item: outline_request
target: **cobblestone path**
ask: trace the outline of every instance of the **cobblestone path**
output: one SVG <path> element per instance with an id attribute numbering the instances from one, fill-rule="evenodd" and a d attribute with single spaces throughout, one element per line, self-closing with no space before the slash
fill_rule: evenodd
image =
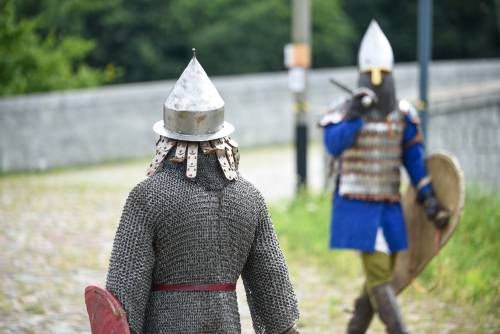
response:
<path id="1" fill-rule="evenodd" d="M 83 300 L 83 289 L 89 283 L 104 282 L 113 237 L 125 198 L 132 186 L 142 179 L 146 161 L 118 164 L 73 169 L 57 172 L 0 177 L 0 333 L 52 333 L 56 334 L 89 333 L 88 321 Z M 290 271 L 299 297 L 302 316 L 300 321 L 301 333 L 342 333 L 349 317 L 348 310 L 362 282 L 351 277 L 336 277 L 335 268 L 318 268 L 314 264 L 296 259 L 289 259 Z M 261 188 L 269 201 L 292 195 L 294 186 L 293 155 L 289 147 L 279 147 L 274 149 L 262 149 L 243 152 L 242 173 Z M 434 299 L 413 294 L 403 295 L 402 304 L 412 333 L 477 333 L 471 310 L 443 304 Z M 321 166 L 319 149 L 312 149 L 310 182 L 314 188 L 320 188 L 322 180 L 311 176 L 320 174 Z M 251 333 L 251 321 L 240 283 L 238 288 L 243 326 L 243 333 Z M 375 323 L 371 333 L 383 333 L 380 323 Z M 498 325 L 498 319 L 492 319 L 491 329 Z M 262 169 L 262 165 L 275 167 Z"/>

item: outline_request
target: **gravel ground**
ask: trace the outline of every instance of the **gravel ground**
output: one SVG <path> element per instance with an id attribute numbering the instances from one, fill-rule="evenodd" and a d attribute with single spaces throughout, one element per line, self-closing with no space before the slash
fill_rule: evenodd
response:
<path id="1" fill-rule="evenodd" d="M 0 333 L 90 333 L 83 298 L 83 289 L 87 284 L 104 282 L 114 232 L 128 191 L 143 178 L 146 160 L 72 169 L 40 174 L 11 175 L 0 178 Z M 349 317 L 348 310 L 362 282 L 359 278 L 335 276 L 335 268 L 319 268 L 311 263 L 289 258 L 290 269 L 300 303 L 302 333 L 342 333 Z M 428 296 L 415 295 L 410 292 L 400 300 L 412 333 L 494 333 L 495 328 L 500 328 L 498 319 L 491 318 L 486 325 L 474 322 L 474 310 L 444 304 Z M 244 151 L 241 165 L 242 173 L 259 187 L 269 201 L 290 197 L 294 189 L 293 153 L 289 146 Z M 310 184 L 315 190 L 321 187 L 321 156 L 319 148 L 313 148 L 310 157 Z M 239 283 L 238 292 L 240 299 L 243 333 L 251 333 L 251 320 L 244 302 L 245 298 Z M 383 333 L 382 327 L 377 320 L 370 333 Z M 270 166 L 263 169 L 263 161 Z"/>

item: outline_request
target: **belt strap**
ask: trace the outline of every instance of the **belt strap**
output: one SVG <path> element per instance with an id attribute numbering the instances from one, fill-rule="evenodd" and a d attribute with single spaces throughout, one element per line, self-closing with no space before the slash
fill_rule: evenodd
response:
<path id="1" fill-rule="evenodd" d="M 235 291 L 236 287 L 236 284 L 224 284 L 219 284 L 157 284 L 152 287 L 152 291 L 178 292 L 190 292 L 201 291 L 216 292 L 231 291 Z"/>

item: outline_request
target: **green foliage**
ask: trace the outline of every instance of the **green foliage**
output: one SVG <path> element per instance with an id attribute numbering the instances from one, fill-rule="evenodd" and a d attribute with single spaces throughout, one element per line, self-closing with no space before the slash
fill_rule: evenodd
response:
<path id="1" fill-rule="evenodd" d="M 50 0 L 39 2 L 32 0 L 19 0 L 18 5 L 24 16 L 42 12 L 42 32 L 54 31 L 57 35 L 69 33 L 86 37 L 96 41 L 97 46 L 89 55 L 87 59 L 90 64 L 97 66 L 105 66 L 111 62 L 126 71 L 120 80 L 125 82 L 176 78 L 189 61 L 192 46 L 198 50 L 198 57 L 209 74 L 214 75 L 283 70 L 283 46 L 290 41 L 291 6 L 289 1 L 275 0 L 217 0 L 209 1 L 187 0 Z M 350 22 L 341 9 L 341 0 L 313 0 L 313 49 L 315 66 L 327 66 L 351 63 L 355 55 L 348 46 L 352 44 L 353 35 Z"/>
<path id="2" fill-rule="evenodd" d="M 206 64 L 207 70 L 212 73 L 225 74 L 243 72 L 257 72 L 266 69 L 275 70 L 283 68 L 283 47 L 289 40 L 289 23 L 290 17 L 288 3 L 278 0 L 269 0 L 265 1 L 219 1 L 219 8 L 210 8 L 213 4 L 205 6 L 200 18 L 195 18 L 190 24 L 194 27 L 196 22 L 203 22 L 195 33 L 190 36 L 190 43 L 198 48 L 200 57 Z M 192 9 L 186 6 L 184 1 L 182 17 L 188 16 Z M 192 1 L 192 7 L 198 7 L 198 1 Z M 193 19 L 187 17 L 187 22 Z"/>
<path id="3" fill-rule="evenodd" d="M 295 255 L 301 257 L 308 257 L 321 259 L 327 257 L 331 252 L 328 247 L 329 226 L 330 218 L 330 205 L 331 197 L 326 195 L 311 195 L 306 193 L 302 193 L 291 202 L 288 202 L 271 206 L 272 218 L 281 242 L 282 246 Z"/>
<path id="4" fill-rule="evenodd" d="M 344 7 L 347 14 L 353 21 L 355 33 L 358 37 L 352 47 L 357 50 L 362 37 L 372 19 L 376 19 L 387 36 L 394 50 L 396 61 L 412 61 L 416 59 L 417 27 L 417 1 L 401 1 L 379 0 L 366 1 L 362 0 L 344 0 Z M 438 5 L 436 0 L 433 5 Z"/>
<path id="5" fill-rule="evenodd" d="M 498 57 L 500 53 L 500 2 L 492 0 L 468 1 L 448 0 L 433 1 L 433 59 L 456 59 L 490 57 Z M 407 1 L 375 0 L 368 1 L 362 0 L 343 0 L 345 12 L 354 24 L 355 34 L 360 38 L 366 29 L 372 17 L 377 20 L 388 37 L 394 50 L 396 61 L 415 61 L 417 51 L 417 32 L 418 0 Z M 359 41 L 357 39 L 353 48 L 357 47 Z"/>
<path id="6" fill-rule="evenodd" d="M 433 2 L 437 5 L 434 10 L 434 47 L 433 56 L 438 59 L 464 58 L 483 57 L 498 57 L 500 54 L 500 1 L 496 0 L 464 1 L 448 0 L 442 0 Z"/>
<path id="7" fill-rule="evenodd" d="M 357 47 L 351 47 L 358 42 L 358 37 L 355 33 L 352 20 L 345 13 L 342 7 L 342 1 L 336 1 L 312 0 L 313 12 L 313 57 L 314 67 L 328 67 L 346 65 L 356 63 Z"/>
<path id="8" fill-rule="evenodd" d="M 355 252 L 343 251 L 332 251 L 329 247 L 329 234 L 331 211 L 331 196 L 326 194 L 314 195 L 303 192 L 300 196 L 289 202 L 273 205 L 271 208 L 271 213 L 274 224 L 282 246 L 291 258 L 308 261 L 314 264 L 318 264 L 324 268 L 334 268 L 337 275 L 337 280 L 341 276 L 351 278 L 361 274 L 361 265 Z"/>
<path id="9" fill-rule="evenodd" d="M 197 48 L 200 61 L 210 75 L 219 75 L 283 70 L 283 46 L 291 41 L 291 1 L 274 0 L 85 0 L 16 0 L 15 5 L 22 21 L 15 24 L 39 51 L 28 53 L 26 45 L 12 45 L 21 52 L 7 61 L 17 66 L 26 65 L 19 58 L 54 52 L 58 57 L 37 57 L 55 59 L 48 68 L 61 67 L 59 76 L 66 77 L 57 85 L 40 83 L 43 87 L 34 87 L 38 90 L 94 85 L 112 79 L 119 82 L 128 82 L 176 78 L 186 65 L 190 57 L 192 46 Z M 417 48 L 417 1 L 366 0 L 312 0 L 313 67 L 330 67 L 356 64 L 356 55 L 362 35 L 372 18 L 377 19 L 388 36 L 394 49 L 396 61 L 415 61 Z M 433 58 L 438 59 L 492 57 L 500 55 L 500 6 L 498 0 L 463 1 L 445 0 L 434 2 Z M 73 36 L 73 44 L 80 42 L 80 54 L 61 63 L 58 58 L 66 58 L 66 48 L 60 47 L 68 36 Z M 27 87 L 9 89 L 3 93 L 29 91 Z M 26 87 L 23 77 L 10 85 Z M 49 60 L 30 60 L 38 67 Z M 23 72 L 23 68 L 11 67 L 8 71 Z M 106 75 L 92 67 L 107 68 Z M 67 80 L 68 72 L 80 79 Z"/>
<path id="10" fill-rule="evenodd" d="M 493 309 L 498 309 L 500 305 L 500 267 L 499 263 L 500 239 L 500 196 L 491 194 L 477 187 L 472 187 L 467 191 L 466 205 L 463 217 L 457 230 L 436 261 L 433 261 L 423 274 L 423 281 L 430 285 L 436 281 L 440 283 L 443 293 L 449 298 L 453 300 L 471 303 L 480 303 L 488 305 Z"/>
<path id="11" fill-rule="evenodd" d="M 468 192 L 463 218 L 456 232 L 437 259 L 433 260 L 421 277 L 423 286 L 430 286 L 437 281 L 441 283 L 436 292 L 448 300 L 458 303 L 479 305 L 489 311 L 500 308 L 500 269 L 499 262 L 500 238 L 500 196 L 489 193 L 477 188 L 471 188 Z M 344 275 L 348 280 L 361 274 L 360 262 L 356 257 L 355 252 L 333 251 L 328 248 L 331 201 L 330 195 L 303 195 L 290 202 L 272 206 L 272 217 L 283 248 L 291 258 L 319 263 L 325 268 L 335 268 L 336 275 Z"/>
<path id="12" fill-rule="evenodd" d="M 60 39 L 51 34 L 42 39 L 36 32 L 39 22 L 39 18 L 31 19 L 17 20 L 13 1 L 9 0 L 1 3 L 0 22 L 0 73 L 0 95 L 8 95 L 80 87 L 95 86 L 112 80 L 112 67 L 106 71 L 94 69 L 83 62 L 84 57 L 94 48 L 94 42 L 71 36 Z"/>

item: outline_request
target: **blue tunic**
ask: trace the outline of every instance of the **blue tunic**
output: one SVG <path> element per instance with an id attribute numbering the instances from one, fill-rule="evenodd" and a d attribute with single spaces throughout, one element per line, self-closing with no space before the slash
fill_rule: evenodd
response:
<path id="1" fill-rule="evenodd" d="M 375 242 L 378 227 L 381 227 L 389 248 L 392 253 L 408 248 L 403 212 L 400 203 L 381 202 L 350 199 L 339 195 L 338 186 L 334 196 L 331 226 L 330 248 L 353 249 L 372 253 L 375 249 Z M 405 144 L 410 143 L 418 134 L 418 126 L 411 121 L 409 117 L 405 115 L 405 128 L 402 141 L 403 149 L 402 162 L 408 172 L 412 184 L 416 186 L 427 174 L 425 163 L 425 153 L 423 145 L 420 141 L 406 148 Z M 354 144 L 357 134 L 365 122 L 360 118 L 345 121 L 327 126 L 324 133 L 324 143 L 331 154 L 338 157 L 349 147 Z M 421 194 L 432 190 L 432 186 L 429 184 L 420 190 Z"/>

